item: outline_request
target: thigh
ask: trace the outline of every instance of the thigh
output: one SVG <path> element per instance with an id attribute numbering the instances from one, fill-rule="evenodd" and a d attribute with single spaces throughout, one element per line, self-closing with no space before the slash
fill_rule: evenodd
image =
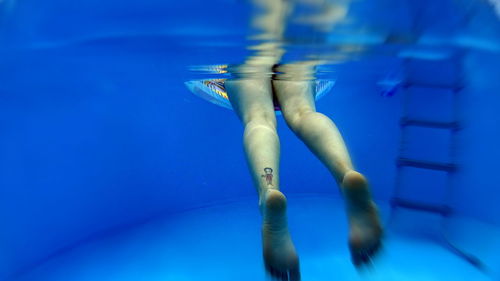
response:
<path id="1" fill-rule="evenodd" d="M 282 65 L 277 68 L 278 73 L 272 81 L 273 89 L 285 118 L 286 118 L 294 113 L 312 110 L 315 111 L 315 91 L 314 64 L 311 62 L 298 62 L 294 63 Z"/>
<path id="2" fill-rule="evenodd" d="M 230 101 L 233 108 L 244 124 L 248 123 L 254 118 L 264 118 L 270 120 L 275 124 L 275 115 L 273 101 L 273 95 L 270 78 L 243 78 L 241 79 L 234 79 L 226 80 L 225 87 Z"/>
<path id="3" fill-rule="evenodd" d="M 295 114 L 307 111 L 315 111 L 314 88 L 315 82 L 308 80 L 299 81 L 281 80 L 272 80 L 274 91 L 284 116 L 287 121 Z"/>

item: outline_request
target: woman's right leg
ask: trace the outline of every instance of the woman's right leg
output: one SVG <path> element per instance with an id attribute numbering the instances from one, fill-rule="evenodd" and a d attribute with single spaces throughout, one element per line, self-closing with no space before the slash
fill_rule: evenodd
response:
<path id="1" fill-rule="evenodd" d="M 344 141 L 336 126 L 330 118 L 316 111 L 313 93 L 314 81 L 300 80 L 273 80 L 273 86 L 281 107 L 283 115 L 288 125 L 292 130 L 325 165 L 339 183 L 341 182 L 346 172 L 354 169 Z"/>
<path id="2" fill-rule="evenodd" d="M 276 119 L 274 109 L 270 79 L 266 78 L 251 78 L 227 80 L 225 84 L 232 106 L 244 125 L 244 146 L 251 174 L 259 195 L 259 204 L 263 219 L 262 229 L 263 255 L 267 271 L 274 277 L 280 280 L 288 280 L 295 281 L 300 280 L 299 263 L 297 254 L 288 230 L 286 215 L 286 198 L 279 190 L 279 141 L 276 129 Z"/>
<path id="3" fill-rule="evenodd" d="M 372 200 L 366 179 L 359 173 L 354 170 L 350 157 L 341 135 L 333 122 L 326 115 L 316 112 L 313 95 L 314 80 L 304 79 L 305 75 L 300 71 L 295 72 L 300 77 L 295 77 L 293 72 L 288 76 L 283 76 L 284 80 L 272 80 L 273 87 L 278 99 L 285 119 L 290 128 L 325 165 L 337 181 L 346 202 L 347 212 L 350 226 L 349 237 L 349 245 L 354 264 L 357 265 L 368 262 L 379 248 L 382 231 L 375 204 Z"/>

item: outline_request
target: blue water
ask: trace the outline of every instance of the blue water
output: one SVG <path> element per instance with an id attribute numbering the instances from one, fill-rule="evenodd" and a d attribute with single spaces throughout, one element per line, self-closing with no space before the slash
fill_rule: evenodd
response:
<path id="1" fill-rule="evenodd" d="M 253 11 L 249 2 L 229 1 L 87 1 L 80 3 L 56 0 L 40 1 L 0 0 L 0 253 L 0 280 L 265 280 L 260 251 L 260 221 L 256 195 L 247 169 L 241 145 L 242 126 L 232 111 L 208 103 L 191 94 L 183 83 L 190 80 L 220 77 L 206 71 L 208 65 L 238 64 L 254 52 L 246 48 L 260 42 L 249 38 Z M 314 57 L 328 60 L 317 67 L 319 78 L 337 80 L 334 89 L 317 103 L 318 110 L 333 118 L 343 134 L 357 168 L 367 176 L 387 227 L 384 250 L 370 269 L 359 272 L 350 264 L 346 242 L 346 227 L 342 200 L 330 175 L 278 117 L 278 129 L 281 139 L 281 189 L 289 198 L 289 223 L 301 260 L 302 280 L 500 280 L 500 212 L 496 158 L 500 158 L 499 106 L 500 22 L 496 1 L 429 1 L 341 1 L 346 7 L 346 18 L 332 29 L 318 34 L 295 22 L 288 23 L 283 63 Z M 402 116 L 450 121 L 449 108 L 441 106 L 455 100 L 449 91 L 434 86 L 452 82 L 459 88 L 457 112 L 460 129 L 451 134 L 436 130 L 403 130 L 400 124 Z M 397 183 L 404 185 L 404 197 L 439 205 L 444 199 L 453 211 L 450 217 L 401 208 L 391 214 L 390 202 Z M 449 183 L 441 172 L 425 172 L 420 169 L 397 169 L 395 161 L 399 157 L 455 162 L 457 168 Z M 450 241 L 462 252 L 481 260 L 481 271 L 447 246 Z M 435 85 L 408 92 L 403 84 L 411 82 Z M 311 11 L 296 8 L 297 17 Z M 442 191 L 450 183 L 452 192 Z M 444 152 L 453 147 L 453 155 Z"/>

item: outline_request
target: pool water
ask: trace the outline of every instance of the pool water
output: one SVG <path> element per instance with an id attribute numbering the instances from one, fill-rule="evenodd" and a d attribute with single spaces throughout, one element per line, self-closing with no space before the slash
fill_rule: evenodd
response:
<path id="1" fill-rule="evenodd" d="M 249 2 L 225 0 L 207 1 L 87 1 L 80 3 L 59 0 L 37 1 L 0 0 L 0 263 L 0 281 L 102 280 L 266 280 L 261 254 L 260 219 L 256 198 L 241 145 L 242 126 L 232 110 L 216 106 L 192 94 L 184 83 L 190 80 L 230 78 L 232 73 L 213 72 L 215 65 L 237 66 L 257 52 L 251 48 L 267 42 L 251 24 L 257 9 Z M 500 210 L 496 161 L 500 156 L 499 105 L 500 21 L 498 1 L 431 0 L 323 1 L 297 1 L 290 20 L 279 45 L 285 52 L 279 63 L 309 60 L 319 60 L 316 70 L 317 79 L 336 82 L 332 89 L 316 103 L 319 111 L 331 117 L 342 131 L 357 169 L 367 175 L 386 228 L 383 250 L 370 267 L 358 270 L 350 263 L 343 202 L 331 176 L 278 117 L 278 130 L 281 141 L 281 190 L 287 195 L 290 230 L 300 256 L 302 280 L 444 280 L 500 280 Z M 407 130 L 405 123 L 412 116 L 458 126 L 453 130 Z M 415 208 L 390 208 L 395 196 L 424 203 Z M 451 214 L 444 217 L 427 206 L 450 206 Z M 328 17 L 310 16 L 319 11 L 331 11 Z M 431 163 L 453 163 L 432 169 Z"/>

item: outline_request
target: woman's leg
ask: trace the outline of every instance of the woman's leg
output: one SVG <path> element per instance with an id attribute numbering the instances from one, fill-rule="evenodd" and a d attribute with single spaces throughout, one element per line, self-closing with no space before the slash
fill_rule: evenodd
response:
<path id="1" fill-rule="evenodd" d="M 313 93 L 314 81 L 304 81 L 274 80 L 273 85 L 285 119 L 289 127 L 326 166 L 338 182 L 341 182 L 346 172 L 353 169 L 351 160 L 345 144 L 341 135 L 336 126 L 330 118 L 316 111 Z"/>
<path id="2" fill-rule="evenodd" d="M 302 70 L 295 73 L 290 73 L 272 81 L 274 90 L 276 94 L 286 121 L 291 129 L 324 164 L 336 179 L 345 198 L 350 227 L 349 244 L 353 260 L 356 265 L 368 262 L 370 258 L 379 248 L 382 231 L 375 205 L 371 198 L 367 182 L 363 175 L 355 171 L 351 162 L 350 157 L 341 135 L 333 122 L 326 115 L 316 112 L 313 94 L 314 80 L 302 79 L 307 76 Z"/>
<path id="3" fill-rule="evenodd" d="M 276 130 L 276 119 L 274 109 L 270 79 L 266 78 L 251 78 L 228 80 L 225 84 L 232 106 L 244 125 L 244 146 L 251 174 L 259 195 L 259 204 L 263 218 L 262 233 L 264 262 L 269 273 L 280 280 L 300 280 L 298 257 L 287 227 L 286 210 L 286 198 L 279 190 L 279 159 L 280 147 L 279 140 Z"/>

